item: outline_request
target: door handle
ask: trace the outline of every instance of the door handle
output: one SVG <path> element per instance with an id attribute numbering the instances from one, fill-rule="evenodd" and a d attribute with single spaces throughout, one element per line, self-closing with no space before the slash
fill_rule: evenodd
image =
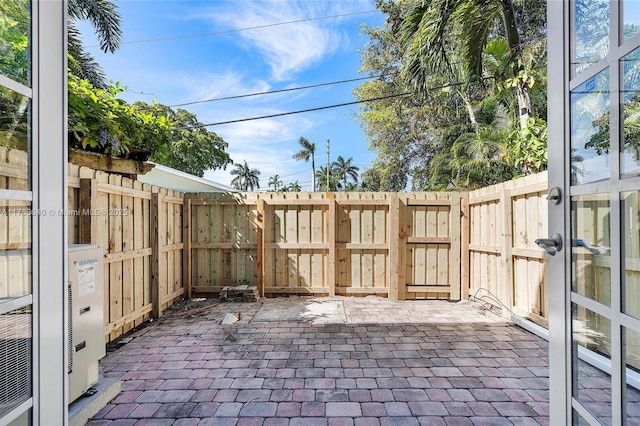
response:
<path id="1" fill-rule="evenodd" d="M 562 238 L 559 233 L 554 233 L 548 238 L 544 238 L 535 240 L 535 243 L 540 247 L 544 249 L 550 256 L 554 256 L 558 251 L 562 250 L 563 245 L 562 244 Z"/>

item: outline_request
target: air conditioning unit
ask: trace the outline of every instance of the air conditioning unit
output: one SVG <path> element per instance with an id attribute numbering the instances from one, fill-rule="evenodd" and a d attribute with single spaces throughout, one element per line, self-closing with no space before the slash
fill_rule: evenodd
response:
<path id="1" fill-rule="evenodd" d="M 104 317 L 103 251 L 100 245 L 69 245 L 68 254 L 69 273 L 68 294 L 68 356 L 69 402 L 72 402 L 87 392 L 99 380 L 99 360 L 105 356 Z"/>

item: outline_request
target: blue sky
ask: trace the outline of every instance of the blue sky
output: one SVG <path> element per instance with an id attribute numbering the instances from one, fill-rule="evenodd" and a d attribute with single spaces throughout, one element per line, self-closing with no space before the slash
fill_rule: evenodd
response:
<path id="1" fill-rule="evenodd" d="M 252 1 L 197 1 L 121 0 L 117 2 L 122 19 L 123 43 L 115 54 L 103 54 L 97 47 L 89 25 L 79 25 L 89 50 L 103 67 L 109 79 L 120 82 L 130 90 L 121 96 L 128 101 L 157 99 L 161 103 L 170 105 L 207 99 L 289 88 L 361 77 L 359 51 L 364 48 L 367 38 L 361 34 L 360 23 L 381 27 L 384 17 L 369 0 L 346 1 L 290 1 L 274 0 Z M 359 105 L 219 126 L 209 127 L 229 143 L 228 151 L 236 163 L 244 161 L 261 171 L 261 189 L 266 189 L 269 177 L 279 173 L 285 184 L 298 180 L 305 190 L 311 190 L 310 163 L 296 162 L 291 157 L 299 149 L 298 139 L 301 135 L 316 143 L 316 165 L 326 164 L 326 140 L 331 139 L 331 161 L 338 156 L 352 157 L 362 173 L 375 157 L 375 153 L 367 150 L 368 143 L 354 117 Z M 363 82 L 354 82 L 311 89 L 232 100 L 204 103 L 183 107 L 197 114 L 200 122 L 209 123 L 268 115 L 354 101 L 353 89 Z M 229 185 L 231 168 L 206 172 L 205 178 Z M 320 17 L 353 14 L 337 18 L 321 19 L 240 31 L 233 30 Z M 134 41 L 202 34 L 225 31 L 223 34 L 139 43 L 128 43 Z"/>

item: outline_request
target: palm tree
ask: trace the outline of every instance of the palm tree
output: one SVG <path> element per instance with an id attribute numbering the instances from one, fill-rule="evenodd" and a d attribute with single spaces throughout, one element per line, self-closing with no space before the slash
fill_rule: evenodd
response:
<path id="1" fill-rule="evenodd" d="M 316 173 L 317 183 L 318 183 L 317 188 L 320 191 L 337 191 L 342 189 L 341 178 L 336 172 L 335 168 L 331 167 L 329 171 L 329 181 L 327 185 L 327 168 L 324 164 L 318 168 Z"/>
<path id="2" fill-rule="evenodd" d="M 403 58 L 402 73 L 408 82 L 419 92 L 427 92 L 429 80 L 434 73 L 449 75 L 456 82 L 455 55 L 461 52 L 461 60 L 465 72 L 472 78 L 477 80 L 483 77 L 483 54 L 489 38 L 498 22 L 502 22 L 508 49 L 508 57 L 510 64 L 512 83 L 515 87 L 521 128 L 525 128 L 531 113 L 531 103 L 528 86 L 531 82 L 523 71 L 523 66 L 519 64 L 523 49 L 516 23 L 515 13 L 512 0 L 436 0 L 417 2 L 402 22 L 397 31 L 405 47 Z"/>
<path id="3" fill-rule="evenodd" d="M 296 181 L 289 184 L 289 185 L 285 187 L 287 192 L 298 192 L 302 191 L 302 188 L 299 182 L 300 181 Z"/>
<path id="4" fill-rule="evenodd" d="M 359 173 L 358 175 L 359 168 L 352 165 L 353 157 L 351 157 L 346 161 L 342 156 L 338 156 L 336 160 L 332 164 L 332 168 L 337 176 L 342 180 L 342 188 L 346 190 L 348 178 L 350 178 L 357 184 Z"/>
<path id="5" fill-rule="evenodd" d="M 292 156 L 297 161 L 304 160 L 306 163 L 311 158 L 312 172 L 312 185 L 314 192 L 316 187 L 315 159 L 315 151 L 316 147 L 315 143 L 311 142 L 304 137 L 300 137 L 298 141 L 302 149 Z"/>
<path id="6" fill-rule="evenodd" d="M 101 49 L 105 52 L 115 52 L 119 47 L 121 39 L 120 17 L 117 6 L 112 0 L 68 0 L 68 52 L 72 59 L 69 64 L 71 72 L 80 78 L 87 79 L 94 87 L 105 88 L 107 84 L 103 70 L 92 55 L 87 52 L 82 45 L 80 34 L 75 25 L 75 21 L 86 20 L 90 22 L 96 32 Z"/>
<path id="7" fill-rule="evenodd" d="M 236 169 L 231 170 L 230 174 L 235 176 L 231 182 L 232 186 L 237 189 L 243 191 L 258 189 L 260 188 L 258 175 L 260 175 L 260 171 L 254 168 L 250 169 L 245 159 L 244 164 L 237 163 L 234 165 Z"/>
<path id="8" fill-rule="evenodd" d="M 269 178 L 268 185 L 269 187 L 273 186 L 273 191 L 276 192 L 278 191 L 279 187 L 283 185 L 283 183 L 278 174 L 275 175 Z"/>

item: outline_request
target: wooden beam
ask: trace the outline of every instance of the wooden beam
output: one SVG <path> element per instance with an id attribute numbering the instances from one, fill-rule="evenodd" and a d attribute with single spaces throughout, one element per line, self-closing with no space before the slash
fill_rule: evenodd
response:
<path id="1" fill-rule="evenodd" d="M 323 243 L 283 243 L 265 242 L 263 246 L 267 249 L 295 250 L 330 250 L 330 245 Z"/>
<path id="2" fill-rule="evenodd" d="M 73 148 L 69 148 L 68 153 L 69 162 L 77 165 L 84 166 L 97 170 L 102 170 L 107 172 L 134 175 L 144 175 L 154 168 L 155 164 L 138 162 L 131 160 L 118 158 Z"/>
<path id="3" fill-rule="evenodd" d="M 461 296 L 462 300 L 468 300 L 470 287 L 470 252 L 469 248 L 470 240 L 470 211 L 468 199 L 468 192 L 461 193 L 461 209 L 462 213 L 461 222 Z"/>
<path id="4" fill-rule="evenodd" d="M 412 236 L 407 238 L 407 244 L 452 244 L 452 237 L 416 237 Z"/>
<path id="5" fill-rule="evenodd" d="M 168 252 L 172 251 L 183 250 L 184 246 L 184 243 L 177 243 L 173 244 L 167 245 L 161 247 L 161 251 L 164 252 Z"/>
<path id="6" fill-rule="evenodd" d="M 379 287 L 381 288 L 373 287 L 336 287 L 336 294 L 388 294 L 390 289 Z"/>
<path id="7" fill-rule="evenodd" d="M 97 214 L 91 214 L 97 212 L 97 181 L 94 179 L 88 179 L 84 178 L 80 179 L 79 206 L 80 213 L 79 224 L 79 243 L 84 244 L 94 244 L 98 243 L 98 237 Z"/>
<path id="8" fill-rule="evenodd" d="M 461 280 L 461 234 L 462 230 L 461 223 L 461 198 L 459 193 L 451 193 L 451 202 L 449 228 L 451 243 L 449 254 L 449 273 L 450 299 L 456 301 L 460 301 L 462 281 Z"/>
<path id="9" fill-rule="evenodd" d="M 151 199 L 151 193 L 144 191 L 128 188 L 120 187 L 122 186 L 106 183 L 97 183 L 97 190 L 106 193 L 116 195 L 121 195 L 134 197 L 146 199 Z"/>
<path id="10" fill-rule="evenodd" d="M 406 291 L 410 293 L 419 293 L 423 292 L 428 293 L 450 293 L 450 286 L 446 285 L 414 285 L 408 284 L 406 287 Z"/>
<path id="11" fill-rule="evenodd" d="M 117 320 L 106 325 L 104 333 L 107 339 L 111 333 L 143 317 L 148 313 L 152 311 L 152 304 L 148 304 L 122 317 Z"/>
<path id="12" fill-rule="evenodd" d="M 501 247 L 479 244 L 469 244 L 469 250 L 475 252 L 489 253 L 501 255 L 502 251 Z"/>
<path id="13" fill-rule="evenodd" d="M 336 270 L 337 266 L 336 257 L 337 259 L 336 240 L 336 232 L 337 212 L 335 199 L 329 199 L 328 201 L 327 218 L 327 234 L 328 254 L 328 258 L 327 262 L 328 266 L 327 276 L 328 286 L 328 292 L 331 297 L 335 295 L 337 271 Z M 334 196 L 336 194 L 330 194 Z"/>
<path id="14" fill-rule="evenodd" d="M 111 253 L 104 255 L 104 262 L 107 263 L 119 262 L 136 258 L 148 256 L 152 255 L 152 248 L 145 248 L 139 249 L 129 250 L 121 252 Z"/>
<path id="15" fill-rule="evenodd" d="M 191 246 L 192 249 L 199 249 L 222 250 L 248 250 L 257 249 L 258 245 L 257 243 L 247 243 L 227 242 L 205 243 L 193 243 L 192 241 Z"/>
<path id="16" fill-rule="evenodd" d="M 406 206 L 450 206 L 452 203 L 450 199 L 406 199 Z"/>
<path id="17" fill-rule="evenodd" d="M 265 208 L 265 203 L 263 199 L 259 199 L 257 205 L 257 218 L 256 216 L 257 242 L 256 252 L 257 260 L 257 274 L 259 295 L 264 297 L 265 259 L 265 253 L 264 228 L 265 224 L 264 220 Z"/>
<path id="18" fill-rule="evenodd" d="M 480 196 L 470 196 L 469 199 L 469 204 L 472 205 L 479 204 L 483 204 L 489 202 L 498 202 L 500 199 L 501 194 L 498 192 L 494 193 L 493 193 Z"/>
<path id="19" fill-rule="evenodd" d="M 513 259 L 512 255 L 513 243 L 513 213 L 511 193 L 509 189 L 503 188 L 500 199 L 502 211 L 503 227 L 502 252 L 502 260 L 503 272 L 501 293 L 502 291 L 502 301 L 505 306 L 502 307 L 502 315 L 506 317 L 510 315 L 510 310 L 514 305 L 514 291 L 513 268 Z"/>
<path id="20" fill-rule="evenodd" d="M 385 243 L 336 243 L 336 249 L 357 250 L 389 250 L 389 245 Z"/>
<path id="21" fill-rule="evenodd" d="M 161 210 L 164 194 L 153 193 L 150 204 L 151 223 L 150 238 L 152 251 L 151 260 L 151 299 L 153 307 L 152 314 L 153 318 L 159 318 L 162 314 L 162 300 L 163 290 L 166 286 L 166 282 L 163 282 L 162 275 L 162 269 L 164 265 L 161 264 L 163 256 L 161 250 L 164 243 L 164 237 L 166 234 L 166 227 L 164 215 Z"/>
<path id="22" fill-rule="evenodd" d="M 279 293 L 282 294 L 323 294 L 330 293 L 331 289 L 328 287 L 269 287 L 265 287 L 264 291 L 266 295 L 270 293 L 273 294 Z"/>
<path id="23" fill-rule="evenodd" d="M 185 199 L 183 205 L 183 269 L 182 273 L 184 288 L 184 296 L 187 301 L 192 299 L 192 245 L 192 199 Z"/>

